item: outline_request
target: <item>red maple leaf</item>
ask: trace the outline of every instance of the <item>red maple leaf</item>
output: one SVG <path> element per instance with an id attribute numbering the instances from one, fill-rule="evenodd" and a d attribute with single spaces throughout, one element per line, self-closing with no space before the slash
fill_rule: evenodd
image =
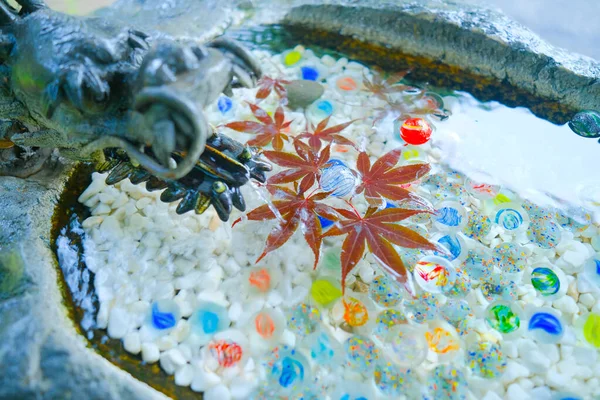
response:
<path id="1" fill-rule="evenodd" d="M 354 269 L 363 256 L 367 247 L 380 264 L 411 292 L 407 271 L 399 255 L 393 246 L 431 250 L 438 250 L 437 246 L 414 231 L 397 223 L 418 213 L 427 212 L 420 210 L 413 210 L 398 208 L 389 208 L 380 210 L 374 207 L 370 207 L 363 217 L 356 210 L 336 209 L 345 219 L 335 224 L 324 233 L 323 237 L 347 235 L 342 245 L 341 259 L 342 275 L 342 288 L 348 274 Z"/>
<path id="2" fill-rule="evenodd" d="M 384 80 L 382 72 L 375 72 L 370 80 L 364 75 L 363 83 L 366 91 L 369 91 L 377 97 L 388 102 L 388 95 L 401 92 L 413 87 L 397 83 L 401 80 L 411 71 L 404 71 L 393 74 Z"/>
<path id="3" fill-rule="evenodd" d="M 262 100 L 268 97 L 274 89 L 281 100 L 281 104 L 287 104 L 287 91 L 283 85 L 291 82 L 283 79 L 274 79 L 267 76 L 263 76 L 258 82 L 258 90 L 256 95 L 256 99 Z"/>
<path id="4" fill-rule="evenodd" d="M 283 141 L 289 139 L 288 135 L 282 132 L 284 129 L 288 128 L 292 121 L 285 122 L 285 117 L 283 108 L 279 106 L 276 111 L 273 119 L 263 109 L 256 105 L 249 103 L 252 112 L 258 121 L 237 121 L 226 124 L 225 127 L 232 129 L 236 131 L 246 133 L 255 134 L 257 135 L 246 143 L 251 146 L 263 147 L 272 142 L 273 148 L 279 151 L 283 150 Z"/>
<path id="5" fill-rule="evenodd" d="M 297 155 L 285 152 L 271 151 L 264 151 L 263 155 L 272 162 L 287 169 L 276 174 L 270 177 L 268 181 L 269 184 L 280 184 L 293 182 L 302 179 L 300 183 L 300 191 L 305 192 L 311 188 L 315 182 L 319 180 L 322 168 L 326 166 L 330 158 L 330 151 L 331 145 L 329 145 L 319 152 L 313 150 L 306 144 L 296 139 L 294 145 Z"/>
<path id="6" fill-rule="evenodd" d="M 247 220 L 259 221 L 279 219 L 279 225 L 273 229 L 267 238 L 265 249 L 255 262 L 258 262 L 270 252 L 277 249 L 289 240 L 296 230 L 300 227 L 306 241 L 315 255 L 314 269 L 318 264 L 322 239 L 322 227 L 318 215 L 332 221 L 337 221 L 340 217 L 334 208 L 319 202 L 330 194 L 322 192 L 305 196 L 303 191 L 296 188 L 296 192 L 281 186 L 268 185 L 267 187 L 273 199 L 272 204 L 265 204 L 247 213 Z M 242 218 L 235 221 L 233 225 L 237 224 Z M 273 207 L 280 215 L 276 216 Z"/>
<path id="7" fill-rule="evenodd" d="M 422 199 L 400 186 L 414 181 L 422 177 L 430 171 L 430 165 L 425 163 L 414 164 L 396 167 L 401 153 L 401 149 L 394 149 L 381 157 L 371 165 L 369 157 L 364 151 L 360 153 L 357 160 L 357 169 L 361 176 L 361 183 L 357 188 L 356 193 L 360 193 L 364 191 L 365 198 L 370 205 L 378 205 L 381 201 L 382 197 L 390 200 L 401 201 L 409 199 L 422 203 Z"/>
<path id="8" fill-rule="evenodd" d="M 334 142 L 341 145 L 348 145 L 354 147 L 356 147 L 354 143 L 348 139 L 337 134 L 357 120 L 354 120 L 341 124 L 336 125 L 329 128 L 326 128 L 329 122 L 330 116 L 318 123 L 316 128 L 312 127 L 313 132 L 305 132 L 298 136 L 298 138 L 309 138 L 308 142 L 312 148 L 316 151 L 320 150 L 322 141 L 329 142 Z"/>

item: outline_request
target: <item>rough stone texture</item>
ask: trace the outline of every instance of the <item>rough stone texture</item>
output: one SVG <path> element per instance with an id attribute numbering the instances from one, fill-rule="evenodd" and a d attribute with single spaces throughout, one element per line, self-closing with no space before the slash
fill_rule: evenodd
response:
<path id="1" fill-rule="evenodd" d="M 63 188 L 68 167 L 48 167 L 48 172 L 39 174 L 27 180 L 0 176 L 0 399 L 162 399 L 166 397 L 122 371 L 86 346 L 84 338 L 80 336 L 66 314 L 58 284 L 57 270 L 53 261 L 55 257 L 50 248 L 50 234 L 52 214 L 58 197 Z"/>
<path id="2" fill-rule="evenodd" d="M 372 0 L 345 0 L 330 4 L 319 4 L 308 0 L 302 5 L 292 8 L 285 18 L 284 24 L 311 29 L 319 29 L 355 38 L 409 54 L 427 57 L 484 76 L 504 80 L 537 96 L 556 101 L 577 109 L 600 109 L 600 63 L 586 57 L 569 53 L 551 46 L 543 41 L 534 33 L 495 11 L 451 1 L 443 3 L 435 1 L 416 2 L 405 0 L 392 1 Z"/>

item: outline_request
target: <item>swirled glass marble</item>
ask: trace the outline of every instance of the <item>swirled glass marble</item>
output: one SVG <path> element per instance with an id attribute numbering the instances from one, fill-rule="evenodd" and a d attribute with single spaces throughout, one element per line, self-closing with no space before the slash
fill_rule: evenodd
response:
<path id="1" fill-rule="evenodd" d="M 532 270 L 531 276 L 531 282 L 534 288 L 543 296 L 550 296 L 556 294 L 560 289 L 560 280 L 556 273 L 549 268 L 545 267 L 537 267 Z"/>
<path id="2" fill-rule="evenodd" d="M 329 166 L 323 169 L 319 182 L 323 191 L 332 193 L 330 194 L 336 197 L 344 197 L 354 192 L 355 188 L 357 184 L 357 180 L 352 170 L 345 165 L 346 164 L 339 160 L 330 160 Z"/>

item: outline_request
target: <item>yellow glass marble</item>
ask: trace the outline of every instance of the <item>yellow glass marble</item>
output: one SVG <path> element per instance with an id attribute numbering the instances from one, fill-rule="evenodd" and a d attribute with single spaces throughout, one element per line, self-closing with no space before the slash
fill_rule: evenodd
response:
<path id="1" fill-rule="evenodd" d="M 595 347 L 600 348 L 600 315 L 593 313 L 588 316 L 583 327 L 583 332 L 584 336 L 588 343 L 589 343 Z"/>
<path id="2" fill-rule="evenodd" d="M 342 292 L 340 288 L 330 281 L 326 279 L 318 279 L 314 281 L 310 291 L 312 297 L 316 303 L 322 306 L 326 306 L 329 305 L 342 296 Z"/>
<path id="3" fill-rule="evenodd" d="M 292 66 L 299 62 L 302 57 L 301 53 L 297 51 L 290 51 L 290 52 L 286 54 L 283 61 L 286 66 Z"/>

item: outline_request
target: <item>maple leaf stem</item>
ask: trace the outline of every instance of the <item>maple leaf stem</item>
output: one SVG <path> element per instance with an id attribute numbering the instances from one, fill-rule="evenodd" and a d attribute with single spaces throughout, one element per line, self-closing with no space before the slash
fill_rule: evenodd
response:
<path id="1" fill-rule="evenodd" d="M 345 200 L 345 201 L 352 209 L 356 216 L 360 218 L 361 216 L 360 214 L 354 206 L 349 200 Z"/>

